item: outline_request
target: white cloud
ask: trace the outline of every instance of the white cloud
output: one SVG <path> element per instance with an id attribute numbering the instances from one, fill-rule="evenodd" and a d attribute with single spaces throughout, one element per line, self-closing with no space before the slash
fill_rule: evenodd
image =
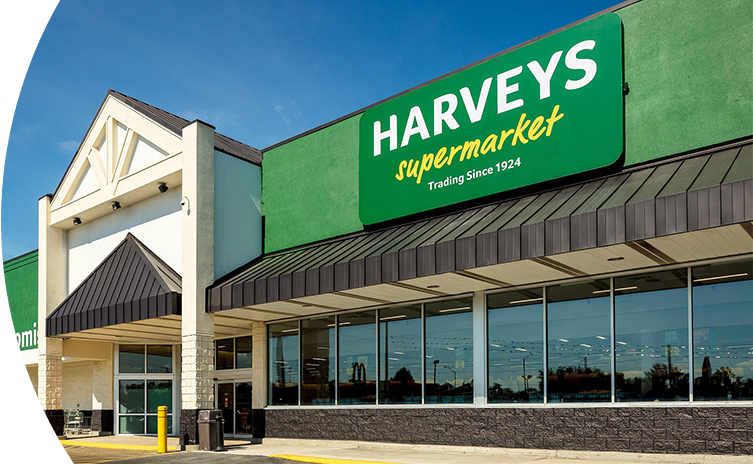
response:
<path id="1" fill-rule="evenodd" d="M 285 126 L 291 127 L 293 120 L 303 115 L 302 114 L 294 100 L 288 99 L 287 102 L 282 103 L 278 101 L 274 100 L 271 103 L 275 111 L 280 116 L 282 121 L 287 125 Z"/>
<path id="2" fill-rule="evenodd" d="M 76 140 L 66 140 L 68 141 L 56 142 L 56 146 L 59 151 L 65 155 L 73 156 L 78 148 L 80 144 L 80 142 Z"/>
<path id="3" fill-rule="evenodd" d="M 13 142 L 17 149 L 28 150 L 34 149 L 35 145 L 40 139 L 48 134 L 48 130 L 46 125 L 39 123 L 31 125 L 21 126 L 17 128 L 13 126 L 13 131 L 10 133 L 9 142 Z"/>

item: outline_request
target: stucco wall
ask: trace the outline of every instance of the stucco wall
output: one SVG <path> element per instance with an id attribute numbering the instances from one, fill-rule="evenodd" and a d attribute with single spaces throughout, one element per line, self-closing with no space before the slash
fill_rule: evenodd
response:
<path id="1" fill-rule="evenodd" d="M 181 202 L 182 192 L 181 187 L 174 187 L 166 192 L 131 206 L 125 205 L 119 210 L 91 222 L 80 225 L 68 232 L 68 293 L 74 290 L 130 232 L 181 275 L 182 263 Z"/>
<path id="2" fill-rule="evenodd" d="M 222 153 L 215 151 L 214 167 L 215 179 L 214 214 L 215 229 L 214 236 L 215 278 L 222 276 L 260 255 L 262 246 L 261 201 L 261 168 L 255 165 Z"/>
<path id="3" fill-rule="evenodd" d="M 63 363 L 63 372 L 62 376 L 63 388 L 62 409 L 92 409 L 93 366 L 93 361 L 84 361 L 83 362 L 67 363 Z"/>
<path id="4" fill-rule="evenodd" d="M 624 73 L 631 92 L 625 97 L 625 165 L 631 165 L 750 135 L 753 131 L 753 66 L 749 51 L 753 50 L 753 10 L 747 0 L 695 0 L 690 2 L 679 0 L 645 0 L 616 11 L 623 23 L 624 41 Z M 358 195 L 358 115 L 264 153 L 263 200 L 266 225 L 265 252 L 270 252 L 360 230 Z"/>

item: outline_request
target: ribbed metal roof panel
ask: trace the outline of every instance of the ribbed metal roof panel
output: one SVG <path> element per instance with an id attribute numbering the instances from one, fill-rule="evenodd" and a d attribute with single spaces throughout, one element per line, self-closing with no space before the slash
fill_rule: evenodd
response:
<path id="1" fill-rule="evenodd" d="M 146 315 L 151 311 L 155 314 L 164 296 L 170 295 L 169 300 L 172 304 L 163 311 L 164 315 L 171 314 L 180 314 L 181 277 L 134 236 L 129 233 L 126 237 L 47 318 L 47 337 L 61 334 L 113 325 L 120 321 L 132 321 L 150 318 Z M 115 318 L 106 320 L 92 316 L 96 310 L 104 310 L 115 307 Z M 147 311 L 132 311 L 133 305 L 144 307 Z"/>
<path id="2" fill-rule="evenodd" d="M 753 220 L 753 212 L 748 211 L 753 201 L 753 174 L 751 166 L 751 141 L 733 143 L 710 154 L 708 150 L 676 160 L 667 160 L 589 181 L 447 214 L 374 231 L 365 231 L 264 256 L 232 275 L 219 280 L 209 289 L 210 311 L 219 311 L 233 306 L 225 300 L 223 289 L 235 285 L 270 287 L 273 294 L 285 295 L 277 276 L 291 276 L 299 294 L 305 284 L 306 295 L 316 294 L 323 288 L 331 290 L 334 278 L 336 288 L 345 289 L 396 281 L 398 273 L 404 279 L 556 253 L 713 226 L 706 218 L 719 217 L 728 221 Z M 709 187 L 718 189 L 721 184 L 722 195 L 720 204 L 701 201 Z M 622 223 L 626 214 L 642 218 L 627 229 L 613 227 Z M 278 297 L 256 296 L 255 304 L 273 301 Z M 477 253 L 487 249 L 496 255 L 487 259 Z M 676 208 L 683 208 L 683 214 L 667 214 Z M 290 278 L 283 285 L 290 286 Z"/>

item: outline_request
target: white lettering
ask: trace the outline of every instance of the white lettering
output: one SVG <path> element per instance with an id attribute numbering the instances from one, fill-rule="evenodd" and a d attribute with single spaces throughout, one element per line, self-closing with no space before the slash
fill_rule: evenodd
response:
<path id="1" fill-rule="evenodd" d="M 486 102 L 488 98 L 489 91 L 491 86 L 492 78 L 490 77 L 483 82 L 482 87 L 477 104 L 474 104 L 472 96 L 469 88 L 465 87 L 460 90 L 460 93 L 467 111 L 471 123 L 475 123 L 481 119 Z"/>
<path id="2" fill-rule="evenodd" d="M 389 129 L 383 132 L 381 130 L 381 121 L 374 121 L 374 156 L 377 156 L 381 154 L 381 141 L 389 137 L 389 150 L 391 151 L 397 149 L 397 115 L 391 115 L 389 119 L 390 120 Z"/>
<path id="3" fill-rule="evenodd" d="M 27 330 L 29 331 L 23 331 L 21 334 L 22 343 L 22 347 L 28 347 L 33 345 L 33 334 L 32 330 Z"/>
<path id="4" fill-rule="evenodd" d="M 583 50 L 593 50 L 596 44 L 595 40 L 586 40 L 575 45 L 566 53 L 565 62 L 566 66 L 570 69 L 575 70 L 579 69 L 585 72 L 585 76 L 578 80 L 567 80 L 565 87 L 568 90 L 575 90 L 583 87 L 592 81 L 596 74 L 597 70 L 597 66 L 596 62 L 590 59 L 578 58 L 577 53 Z"/>
<path id="5" fill-rule="evenodd" d="M 449 129 L 453 130 L 457 129 L 459 125 L 453 115 L 454 112 L 457 108 L 458 100 L 456 94 L 449 94 L 436 98 L 434 101 L 434 135 L 440 135 L 443 129 L 442 125 L 443 121 Z M 442 107 L 445 102 L 449 105 L 446 111 L 442 111 Z"/>
<path id="6" fill-rule="evenodd" d="M 497 75 L 498 102 L 498 107 L 497 112 L 500 114 L 525 105 L 523 99 L 518 99 L 511 102 L 507 102 L 507 96 L 518 91 L 519 87 L 518 83 L 508 85 L 507 80 L 522 73 L 522 65 L 510 70 Z"/>
<path id="7" fill-rule="evenodd" d="M 553 54 L 545 71 L 542 69 L 540 64 L 536 61 L 529 62 L 527 66 L 540 85 L 540 99 L 542 100 L 550 96 L 550 87 L 551 79 L 562 54 L 562 50 Z"/>
<path id="8" fill-rule="evenodd" d="M 424 140 L 430 137 L 430 135 L 423 116 L 420 107 L 414 106 L 410 111 L 405 131 L 402 138 L 401 147 L 405 146 L 409 143 L 411 135 L 419 134 Z"/>

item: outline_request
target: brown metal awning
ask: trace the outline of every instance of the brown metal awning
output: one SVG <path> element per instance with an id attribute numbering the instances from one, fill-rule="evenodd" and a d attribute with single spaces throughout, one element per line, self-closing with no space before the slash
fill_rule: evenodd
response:
<path id="1" fill-rule="evenodd" d="M 217 281 L 208 291 L 209 311 L 232 318 L 265 320 L 421 298 L 528 283 L 606 272 L 596 264 L 617 253 L 635 255 L 633 266 L 650 266 L 753 251 L 753 147 L 750 138 L 717 148 L 692 153 L 588 181 L 375 231 L 362 232 L 265 255 Z M 712 246 L 692 252 L 678 240 L 700 240 L 692 232 L 736 224 L 733 229 L 718 231 L 729 236 L 729 249 L 718 250 Z M 675 236 L 672 252 L 658 248 L 652 238 Z M 503 263 L 519 263 L 507 265 L 507 274 L 497 271 Z M 507 279 L 511 269 L 520 274 Z"/>
<path id="2" fill-rule="evenodd" d="M 101 329 L 97 334 L 90 334 L 94 339 L 107 335 L 117 336 L 118 332 L 112 326 L 158 318 L 170 319 L 168 326 L 141 324 L 139 328 L 131 327 L 128 335 L 132 338 L 147 338 L 164 339 L 171 335 L 169 325 L 174 332 L 175 318 L 181 314 L 181 277 L 134 236 L 129 233 L 125 238 L 97 267 L 46 319 L 46 333 L 48 337 Z M 180 335 L 180 321 L 177 317 L 177 334 Z"/>

